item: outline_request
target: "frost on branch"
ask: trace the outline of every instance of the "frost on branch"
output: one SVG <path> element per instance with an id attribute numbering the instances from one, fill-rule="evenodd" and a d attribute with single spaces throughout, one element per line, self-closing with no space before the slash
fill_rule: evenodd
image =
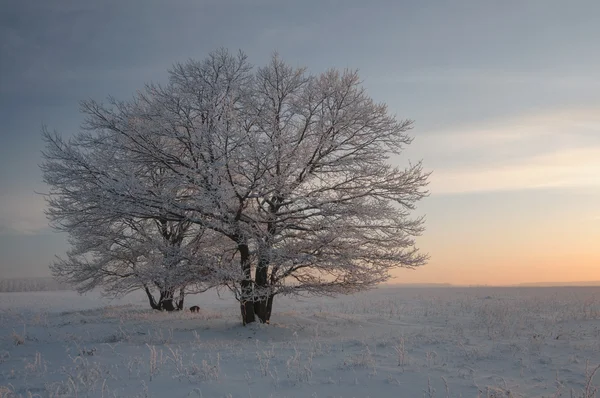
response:
<path id="1" fill-rule="evenodd" d="M 156 281 L 175 289 L 192 284 L 206 287 L 224 285 L 233 290 L 240 303 L 243 322 L 269 321 L 274 297 L 278 294 L 342 294 L 368 289 L 388 279 L 392 269 L 424 266 L 428 258 L 415 248 L 414 238 L 423 232 L 423 219 L 410 217 L 418 201 L 426 196 L 427 177 L 420 162 L 401 168 L 390 163 L 390 155 L 399 156 L 412 139 L 408 134 L 413 122 L 389 115 L 386 105 L 375 103 L 362 88 L 357 72 L 330 70 L 316 76 L 288 66 L 276 54 L 266 66 L 253 69 L 244 55 L 218 50 L 202 61 L 191 60 L 171 68 L 169 83 L 164 86 L 149 84 L 128 103 L 109 99 L 108 106 L 90 100 L 82 103 L 82 112 L 87 116 L 83 131 L 70 144 L 46 132 L 47 147 L 44 175 L 51 188 L 48 215 L 55 226 L 69 232 L 75 246 L 67 261 L 55 264 L 55 273 L 69 279 L 76 271 L 62 275 L 62 270 L 92 268 L 80 283 L 120 286 L 120 276 L 100 276 L 95 270 L 103 262 L 117 263 L 126 270 L 143 267 L 142 285 Z M 181 239 L 171 240 L 161 226 L 181 232 Z M 124 248 L 115 248 L 113 240 L 125 241 Z"/>

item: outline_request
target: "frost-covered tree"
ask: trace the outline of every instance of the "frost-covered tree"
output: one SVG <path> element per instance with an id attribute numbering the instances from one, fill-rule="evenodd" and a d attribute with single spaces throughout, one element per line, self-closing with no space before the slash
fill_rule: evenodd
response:
<path id="1" fill-rule="evenodd" d="M 160 168 L 149 169 L 146 165 L 132 162 L 133 155 L 104 135 L 93 136 L 82 134 L 66 142 L 57 135 L 44 130 L 43 135 L 46 145 L 42 167 L 45 181 L 53 188 L 47 198 L 49 207 L 47 213 L 52 225 L 59 230 L 68 232 L 71 248 L 64 258 L 58 258 L 50 267 L 55 279 L 74 285 L 81 294 L 100 286 L 106 294 L 121 295 L 140 289 L 144 290 L 153 309 L 170 311 L 182 309 L 186 290 L 193 292 L 204 290 L 210 286 L 211 269 L 217 260 L 207 248 L 216 242 L 206 232 L 190 222 L 166 220 L 158 210 L 152 217 L 136 218 L 116 206 L 95 206 L 93 201 L 102 202 L 109 199 L 101 194 L 106 182 L 115 180 L 114 175 L 122 176 L 127 173 L 157 192 L 166 188 Z"/>
<path id="2" fill-rule="evenodd" d="M 412 124 L 389 114 L 385 105 L 375 103 L 362 88 L 356 72 L 330 70 L 316 76 L 288 66 L 276 56 L 264 68 L 252 69 L 244 54 L 232 55 L 220 49 L 201 61 L 191 60 L 171 68 L 169 83 L 163 86 L 149 85 L 130 102 L 111 100 L 108 106 L 90 100 L 82 104 L 90 146 L 100 157 L 113 150 L 126 155 L 121 166 L 110 165 L 110 175 L 94 181 L 93 188 L 78 192 L 78 200 L 98 212 L 110 212 L 117 217 L 155 221 L 158 213 L 165 222 L 188 223 L 199 231 L 208 231 L 221 238 L 222 251 L 210 272 L 212 283 L 227 285 L 240 301 L 243 324 L 254 321 L 269 322 L 274 297 L 279 294 L 331 294 L 350 293 L 370 288 L 390 277 L 389 271 L 398 268 L 413 268 L 425 264 L 427 258 L 415 248 L 414 237 L 423 232 L 423 219 L 409 216 L 417 202 L 426 195 L 427 173 L 423 172 L 421 162 L 402 168 L 392 166 L 390 156 L 397 157 L 411 141 L 408 131 Z M 162 170 L 160 190 L 147 181 L 148 170 Z"/>
<path id="3" fill-rule="evenodd" d="M 387 113 L 386 105 L 374 103 L 361 86 L 357 72 L 330 70 L 317 76 L 307 76 L 304 70 L 289 67 L 276 56 L 266 67 L 257 70 L 249 106 L 255 116 L 252 129 L 253 141 L 264 155 L 260 162 L 264 170 L 261 180 L 261 194 L 254 199 L 253 215 L 257 254 L 255 274 L 255 313 L 263 321 L 269 321 L 274 295 L 307 292 L 315 294 L 333 294 L 354 292 L 370 288 L 388 279 L 390 270 L 400 267 L 414 268 L 424 264 L 427 258 L 415 249 L 413 237 L 423 232 L 422 218 L 409 219 L 415 203 L 427 194 L 424 190 L 428 174 L 424 173 L 420 162 L 402 169 L 389 164 L 389 155 L 398 155 L 412 140 L 407 134 L 412 121 L 398 121 Z"/>

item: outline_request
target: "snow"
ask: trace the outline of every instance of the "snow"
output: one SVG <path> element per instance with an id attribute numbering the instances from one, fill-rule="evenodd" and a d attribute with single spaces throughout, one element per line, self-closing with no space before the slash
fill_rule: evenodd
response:
<path id="1" fill-rule="evenodd" d="M 523 288 L 428 288 L 384 287 L 367 293 L 337 298 L 276 298 L 271 325 L 242 326 L 234 298 L 213 292 L 186 297 L 186 307 L 199 304 L 201 312 L 162 313 L 151 310 L 143 293 L 112 301 L 91 293 L 82 297 L 73 292 L 0 293 L 0 397 L 214 397 L 591 397 L 595 395 L 594 369 L 600 364 L 600 287 Z"/>

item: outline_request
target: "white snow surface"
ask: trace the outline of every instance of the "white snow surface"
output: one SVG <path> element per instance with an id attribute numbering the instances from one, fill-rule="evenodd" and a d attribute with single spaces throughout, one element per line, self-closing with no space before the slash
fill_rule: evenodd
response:
<path id="1" fill-rule="evenodd" d="M 366 293 L 336 298 L 276 298 L 271 324 L 241 326 L 238 307 L 232 297 L 214 292 L 186 297 L 186 306 L 200 305 L 200 314 L 151 311 L 144 294 L 132 294 L 117 300 L 104 299 L 98 294 L 79 295 L 72 292 L 0 293 L 0 397 L 242 397 L 246 398 L 299 397 L 594 397 L 600 378 L 594 371 L 600 363 L 600 287 L 520 288 L 439 288 L 385 287 Z"/>

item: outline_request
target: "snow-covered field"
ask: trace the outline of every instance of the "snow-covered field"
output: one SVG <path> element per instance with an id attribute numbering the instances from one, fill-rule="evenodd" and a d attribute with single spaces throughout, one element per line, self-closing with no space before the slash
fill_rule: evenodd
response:
<path id="1" fill-rule="evenodd" d="M 132 295 L 111 303 L 95 295 L 80 296 L 72 292 L 0 293 L 0 397 L 228 397 L 525 397 L 593 397 L 600 382 L 600 375 L 593 377 L 600 360 L 600 288 L 388 288 L 348 297 L 328 298 L 276 299 L 271 325 L 241 326 L 236 305 L 230 297 L 219 297 L 213 292 L 186 298 L 186 306 L 201 305 L 200 314 L 152 312 L 142 295 Z"/>

